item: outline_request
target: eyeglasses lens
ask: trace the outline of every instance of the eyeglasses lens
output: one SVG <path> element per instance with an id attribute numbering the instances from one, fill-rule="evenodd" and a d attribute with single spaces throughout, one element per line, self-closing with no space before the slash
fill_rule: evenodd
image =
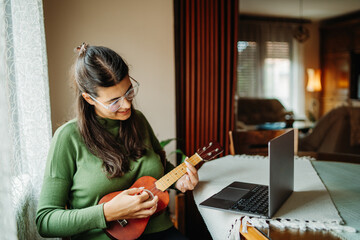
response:
<path id="1" fill-rule="evenodd" d="M 110 105 L 110 111 L 115 112 L 123 105 L 124 98 L 120 98 L 114 102 Z"/>
<path id="2" fill-rule="evenodd" d="M 131 101 L 136 96 L 138 91 L 138 87 L 133 87 L 135 88 L 130 89 L 125 96 L 127 100 Z"/>
<path id="3" fill-rule="evenodd" d="M 132 101 L 134 99 L 138 92 L 138 86 L 134 86 L 136 87 L 131 88 L 125 95 L 114 102 L 110 105 L 110 111 L 115 112 L 119 109 L 120 109 L 124 102 L 125 97 L 128 101 Z"/>

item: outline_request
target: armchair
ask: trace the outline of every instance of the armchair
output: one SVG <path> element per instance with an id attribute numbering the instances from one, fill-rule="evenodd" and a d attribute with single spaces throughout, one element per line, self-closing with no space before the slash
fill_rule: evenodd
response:
<path id="1" fill-rule="evenodd" d="M 313 152 L 319 154 L 329 153 L 334 154 L 349 154 L 360 155 L 360 108 L 356 107 L 343 106 L 341 107 L 335 108 L 319 119 L 312 131 L 307 135 L 305 137 L 299 138 L 299 151 L 304 152 Z"/>

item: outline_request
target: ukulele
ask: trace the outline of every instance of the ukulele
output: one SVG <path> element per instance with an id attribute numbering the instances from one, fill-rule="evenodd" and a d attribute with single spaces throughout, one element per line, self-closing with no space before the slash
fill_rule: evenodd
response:
<path id="1" fill-rule="evenodd" d="M 169 193 L 165 190 L 174 183 L 186 173 L 186 166 L 184 162 L 158 180 L 150 176 L 143 176 L 135 181 L 131 188 L 141 188 L 148 193 L 151 199 L 158 195 L 158 200 L 157 209 L 154 214 L 158 213 L 166 208 L 169 202 Z M 144 231 L 150 217 L 151 216 L 145 218 L 129 219 L 124 219 L 108 222 L 108 228 L 104 230 L 110 238 L 114 239 L 131 240 L 139 237 Z M 203 161 L 208 161 L 213 159 L 222 152 L 222 148 L 218 143 L 210 142 L 208 146 L 201 148 L 192 156 L 186 160 L 194 166 Z M 99 204 L 110 201 L 110 200 L 123 191 L 116 191 L 118 192 L 113 192 L 106 195 L 100 199 Z"/>

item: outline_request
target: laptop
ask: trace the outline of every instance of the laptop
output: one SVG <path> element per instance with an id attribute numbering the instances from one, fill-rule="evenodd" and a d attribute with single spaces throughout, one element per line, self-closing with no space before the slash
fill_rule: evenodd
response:
<path id="1" fill-rule="evenodd" d="M 293 191 L 294 185 L 294 130 L 291 130 L 273 139 L 268 142 L 269 170 L 269 186 L 235 181 L 218 192 L 206 200 L 200 203 L 200 207 L 205 207 L 224 211 L 228 211 L 245 215 L 267 218 L 271 218 L 282 205 L 286 201 Z"/>

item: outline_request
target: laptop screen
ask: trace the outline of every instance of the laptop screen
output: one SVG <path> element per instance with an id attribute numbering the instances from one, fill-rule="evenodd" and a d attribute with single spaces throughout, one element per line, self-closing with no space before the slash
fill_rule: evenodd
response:
<path id="1" fill-rule="evenodd" d="M 294 184 L 294 130 L 291 130 L 276 138 L 272 139 L 269 143 L 270 174 L 269 187 L 269 216 L 273 216 L 273 215 L 293 192 Z"/>

